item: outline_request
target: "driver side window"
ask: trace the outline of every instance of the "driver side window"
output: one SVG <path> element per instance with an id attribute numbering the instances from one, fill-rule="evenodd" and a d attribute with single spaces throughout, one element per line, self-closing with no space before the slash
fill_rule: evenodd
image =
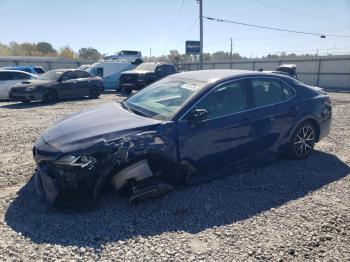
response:
<path id="1" fill-rule="evenodd" d="M 64 73 L 62 77 L 63 80 L 65 81 L 75 79 L 75 75 L 74 72 L 70 71 L 65 73 Z"/>
<path id="2" fill-rule="evenodd" d="M 243 79 L 240 81 L 235 81 L 218 87 L 213 90 L 196 105 L 195 109 L 204 109 L 208 111 L 208 119 L 211 119 L 224 116 L 243 111 L 247 108 L 245 83 Z"/>

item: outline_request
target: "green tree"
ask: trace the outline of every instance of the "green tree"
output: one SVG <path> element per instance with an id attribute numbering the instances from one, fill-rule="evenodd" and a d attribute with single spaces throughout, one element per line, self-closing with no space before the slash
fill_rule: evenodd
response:
<path id="1" fill-rule="evenodd" d="M 9 47 L 6 45 L 0 43 L 0 55 L 3 56 L 8 56 L 12 55 L 12 53 Z"/>
<path id="2" fill-rule="evenodd" d="M 36 45 L 36 50 L 41 53 L 47 55 L 53 54 L 57 54 L 57 52 L 50 43 L 46 42 L 38 42 Z"/>
<path id="3" fill-rule="evenodd" d="M 61 48 L 60 52 L 60 56 L 68 59 L 74 59 L 76 58 L 76 54 L 75 54 L 74 50 L 73 50 L 68 46 L 64 46 L 66 47 Z"/>
<path id="4" fill-rule="evenodd" d="M 89 48 L 82 48 L 78 51 L 78 55 L 79 59 L 86 60 L 91 60 L 96 61 L 100 59 L 101 59 L 102 55 L 95 49 L 91 47 L 87 47 Z"/>

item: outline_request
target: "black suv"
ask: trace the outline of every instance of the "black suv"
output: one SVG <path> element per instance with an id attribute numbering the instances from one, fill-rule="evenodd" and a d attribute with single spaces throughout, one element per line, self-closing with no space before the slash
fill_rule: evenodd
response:
<path id="1" fill-rule="evenodd" d="M 132 70 L 123 72 L 120 77 L 119 82 L 119 88 L 117 91 L 121 90 L 122 91 L 129 94 L 134 90 L 139 90 L 148 85 L 166 76 L 176 73 L 175 68 L 173 64 L 157 62 L 149 62 L 147 63 L 143 63 Z"/>

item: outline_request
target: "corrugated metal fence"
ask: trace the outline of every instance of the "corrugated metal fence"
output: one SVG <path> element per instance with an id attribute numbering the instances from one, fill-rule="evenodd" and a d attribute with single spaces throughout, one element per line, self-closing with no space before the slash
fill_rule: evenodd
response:
<path id="1" fill-rule="evenodd" d="M 269 70 L 275 70 L 278 65 L 283 64 L 296 64 L 298 77 L 302 81 L 310 85 L 319 86 L 328 89 L 350 90 L 350 55 L 348 56 L 333 56 L 321 57 L 278 59 L 259 59 L 239 60 L 235 60 L 223 62 L 205 62 L 203 68 L 204 69 L 233 69 L 256 70 L 260 69 Z M 188 71 L 199 69 L 199 63 L 183 63 L 181 66 L 181 70 Z"/>
<path id="2" fill-rule="evenodd" d="M 320 57 L 277 59 L 261 59 L 235 60 L 223 62 L 204 62 L 204 69 L 234 69 L 257 70 L 261 68 L 265 70 L 275 70 L 278 65 L 286 63 L 296 64 L 298 76 L 300 80 L 308 84 L 323 87 L 327 89 L 333 89 L 350 90 L 350 55 L 346 56 L 334 56 Z M 90 64 L 94 61 L 88 61 L 70 60 L 52 57 L 14 57 L 0 57 L 0 67 L 18 65 L 38 65 L 47 70 L 61 68 L 75 68 L 83 64 Z M 199 70 L 199 63 L 184 63 L 180 65 L 182 70 L 189 71 L 191 70 Z"/>

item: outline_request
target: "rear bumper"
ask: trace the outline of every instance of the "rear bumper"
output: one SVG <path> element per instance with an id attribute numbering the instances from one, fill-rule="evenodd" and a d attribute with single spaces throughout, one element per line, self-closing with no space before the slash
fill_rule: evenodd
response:
<path id="1" fill-rule="evenodd" d="M 330 108 L 319 114 L 319 119 L 318 123 L 319 123 L 320 132 L 318 141 L 327 136 L 330 132 L 331 125 L 332 119 L 332 109 Z"/>

